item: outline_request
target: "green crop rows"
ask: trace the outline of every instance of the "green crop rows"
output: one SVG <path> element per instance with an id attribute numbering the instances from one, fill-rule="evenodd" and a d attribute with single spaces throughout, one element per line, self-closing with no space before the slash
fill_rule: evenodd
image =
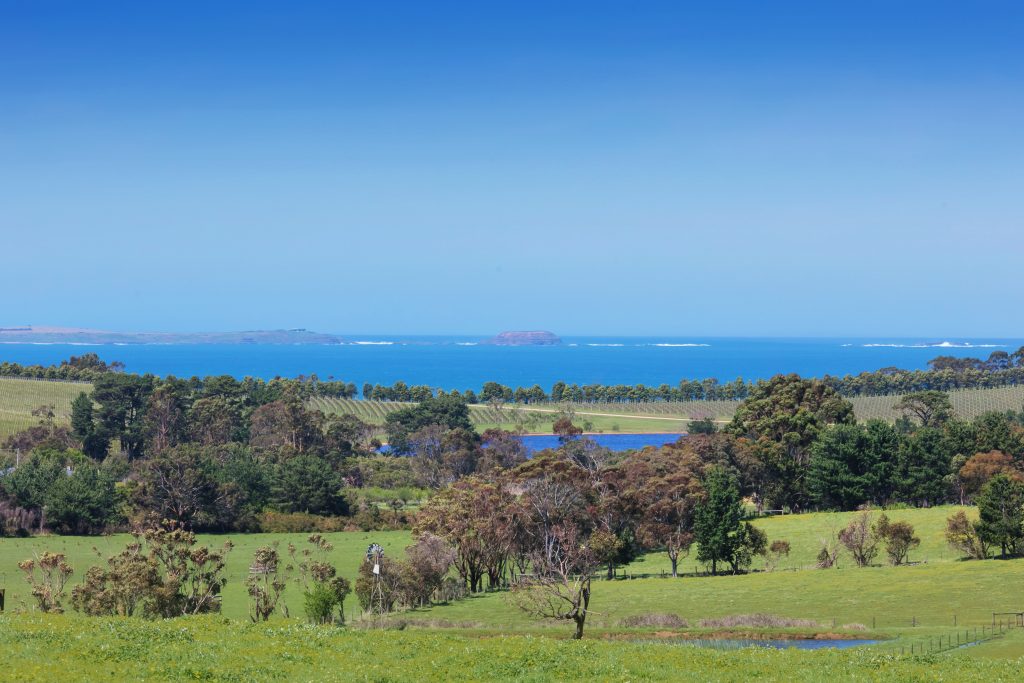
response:
<path id="1" fill-rule="evenodd" d="M 91 392 L 91 384 L 72 382 L 9 378 L 0 378 L 0 443 L 15 432 L 38 423 L 40 419 L 32 415 L 33 410 L 44 405 L 53 406 L 56 420 L 61 423 L 68 423 L 70 419 L 71 403 L 80 392 Z"/>

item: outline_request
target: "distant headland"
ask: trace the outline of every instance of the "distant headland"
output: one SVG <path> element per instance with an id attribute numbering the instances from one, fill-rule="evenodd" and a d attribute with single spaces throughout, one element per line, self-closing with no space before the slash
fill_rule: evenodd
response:
<path id="1" fill-rule="evenodd" d="M 117 332 L 80 328 L 71 328 L 44 326 L 24 326 L 20 327 L 0 327 L 0 343 L 73 344 L 264 344 L 307 344 L 312 345 L 341 344 L 345 341 L 339 336 L 315 332 L 300 328 L 293 329 L 195 333 L 135 332 Z"/>
<path id="2" fill-rule="evenodd" d="M 547 331 L 504 331 L 493 337 L 480 343 L 484 344 L 502 346 L 545 346 L 558 345 L 563 342 L 558 336 L 551 332 Z"/>

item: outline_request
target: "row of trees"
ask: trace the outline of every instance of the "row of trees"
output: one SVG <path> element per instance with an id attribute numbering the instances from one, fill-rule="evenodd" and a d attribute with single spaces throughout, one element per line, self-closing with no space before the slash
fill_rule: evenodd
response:
<path id="1" fill-rule="evenodd" d="M 744 400 L 764 381 L 750 382 L 739 378 L 729 383 L 710 378 L 701 380 L 682 380 L 676 385 L 607 385 L 596 383 L 582 385 L 557 381 L 548 392 L 538 385 L 527 387 L 513 387 L 491 381 L 484 383 L 479 394 L 472 389 L 447 393 L 425 385 L 410 386 L 401 381 L 389 386 L 363 384 L 362 398 L 385 401 L 418 402 L 436 395 L 453 395 L 469 403 L 520 403 L 525 404 L 549 402 L 598 403 L 632 403 L 716 400 Z M 909 371 L 893 367 L 841 377 L 826 375 L 820 381 L 843 396 L 866 396 L 998 387 L 1024 383 L 1024 347 L 1013 354 L 1002 351 L 993 352 L 988 360 L 941 356 L 929 362 L 930 370 Z"/>
<path id="2" fill-rule="evenodd" d="M 253 521 L 264 509 L 338 516 L 351 511 L 341 489 L 361 485 L 439 489 L 472 475 L 489 481 L 526 461 L 525 447 L 514 435 L 496 429 L 481 435 L 473 430 L 466 402 L 452 395 L 430 398 L 389 414 L 385 423 L 391 455 L 415 458 L 377 458 L 371 428 L 353 416 L 329 417 L 310 409 L 293 387 L 268 384 L 261 403 L 236 380 L 206 381 L 199 392 L 187 382 L 167 381 L 154 385 L 148 377 L 109 373 L 90 395 L 76 398 L 70 429 L 54 425 L 52 411 L 42 414 L 39 425 L 14 437 L 24 455 L 0 480 L 8 517 L 29 515 L 33 526 L 78 533 L 99 530 L 113 519 L 167 518 L 200 530 L 254 529 Z M 898 405 L 906 417 L 895 425 L 881 422 L 855 423 L 851 404 L 825 383 L 789 374 L 756 385 L 722 433 L 711 423 L 694 424 L 701 432 L 662 449 L 666 457 L 684 460 L 692 454 L 726 468 L 742 494 L 763 509 L 854 509 L 865 504 L 881 506 L 897 503 L 920 505 L 968 501 L 997 473 L 1024 479 L 1024 433 L 1016 415 L 989 413 L 971 422 L 956 421 L 947 395 L 937 391 L 908 395 Z M 561 454 L 587 470 L 616 459 L 591 441 L 581 438 L 567 415 L 555 424 L 564 441 Z M 107 457 L 111 443 L 120 446 Z"/>
<path id="3" fill-rule="evenodd" d="M 266 392 L 279 395 L 284 388 L 290 387 L 304 397 L 321 396 L 343 398 L 354 398 L 359 392 L 355 384 L 329 378 L 323 381 L 315 374 L 299 376 L 295 378 L 276 377 L 270 380 L 248 377 L 238 380 L 229 375 L 194 377 L 185 379 L 168 376 L 165 381 L 151 374 L 141 375 L 156 387 L 165 382 L 175 383 L 182 382 L 189 386 L 193 393 L 210 395 L 219 394 L 246 394 L 258 403 Z M 73 356 L 56 366 L 26 365 L 9 362 L 0 362 L 0 377 L 88 382 L 96 382 L 110 375 L 126 374 L 124 365 L 121 361 L 105 362 L 96 353 L 87 353 L 80 356 Z"/>
<path id="4" fill-rule="evenodd" d="M 127 459 L 133 460 L 186 443 L 210 446 L 244 442 L 261 449 L 289 448 L 297 452 L 318 451 L 351 452 L 354 443 L 365 442 L 370 428 L 352 416 L 327 417 L 318 411 L 307 410 L 305 403 L 312 385 L 289 380 L 236 380 L 230 377 L 213 377 L 198 381 L 169 378 L 162 380 L 146 375 L 108 374 L 95 381 L 91 394 L 82 393 L 73 401 L 70 435 L 77 439 L 85 453 L 96 460 L 103 460 L 114 442 Z M 39 444 L 23 443 L 15 436 L 7 447 L 20 449 Z"/>
<path id="5" fill-rule="evenodd" d="M 54 380 L 77 381 L 93 381 L 104 374 L 111 373 L 123 372 L 125 365 L 119 361 L 108 363 L 99 358 L 96 353 L 87 353 L 80 356 L 72 356 L 68 359 L 55 366 L 23 365 L 17 363 L 5 362 L 0 363 L 0 376 Z"/>
<path id="6" fill-rule="evenodd" d="M 986 359 L 939 356 L 929 361 L 929 369 L 910 371 L 894 367 L 839 377 L 824 374 L 822 382 L 844 396 L 903 394 L 930 390 L 943 391 L 1024 384 L 1024 351 L 1023 347 L 1014 352 L 995 351 Z M 485 382 L 479 392 L 470 389 L 449 392 L 467 403 L 516 402 L 525 404 L 543 402 L 642 402 L 720 400 L 744 400 L 759 383 L 738 379 L 728 382 L 707 378 L 700 380 L 682 380 L 675 385 L 614 385 L 555 382 L 549 393 L 538 385 L 514 388 L 494 381 Z M 225 384 L 237 383 L 241 386 L 234 391 L 252 395 L 257 402 L 269 385 L 290 386 L 302 396 L 356 397 L 359 392 L 355 384 L 330 379 L 323 381 L 314 374 L 293 379 L 276 378 L 268 382 L 249 377 L 239 382 L 228 376 L 220 376 L 179 380 L 169 377 L 168 382 L 185 381 L 195 393 L 224 394 Z M 92 352 L 73 357 L 56 366 L 24 365 L 7 362 L 0 363 L 0 376 L 95 382 L 110 374 L 122 373 L 125 365 L 117 361 L 108 364 Z M 425 385 L 411 385 L 399 381 L 391 385 L 364 383 L 361 388 L 362 399 L 416 403 L 448 392 Z M 159 383 L 157 378 L 148 375 L 150 382 Z"/>

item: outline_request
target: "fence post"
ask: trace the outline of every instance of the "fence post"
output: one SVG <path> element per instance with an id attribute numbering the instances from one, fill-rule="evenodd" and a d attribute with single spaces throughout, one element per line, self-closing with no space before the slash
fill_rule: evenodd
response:
<path id="1" fill-rule="evenodd" d="M 954 627 L 958 626 L 957 625 L 957 615 L 955 614 L 953 615 Z"/>

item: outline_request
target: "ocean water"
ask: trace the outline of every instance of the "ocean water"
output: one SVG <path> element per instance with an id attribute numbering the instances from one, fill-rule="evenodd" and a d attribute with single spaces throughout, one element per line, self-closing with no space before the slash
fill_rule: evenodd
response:
<path id="1" fill-rule="evenodd" d="M 129 371 L 184 377 L 222 374 L 268 378 L 316 374 L 321 378 L 387 384 L 399 381 L 447 389 L 479 389 L 485 381 L 497 381 L 514 387 L 538 384 L 548 391 L 554 382 L 652 385 L 712 377 L 723 381 L 764 379 L 779 373 L 795 372 L 804 376 L 841 375 L 894 366 L 907 369 L 925 369 L 928 360 L 938 355 L 986 357 L 994 350 L 1013 351 L 1024 345 L 1024 339 L 707 338 L 701 337 L 568 337 L 560 347 L 503 347 L 483 345 L 474 337 L 409 337 L 371 336 L 347 338 L 348 343 L 340 345 L 105 345 L 0 344 L 0 361 L 48 365 L 85 352 L 96 352 L 106 361 L 121 360 Z"/>

